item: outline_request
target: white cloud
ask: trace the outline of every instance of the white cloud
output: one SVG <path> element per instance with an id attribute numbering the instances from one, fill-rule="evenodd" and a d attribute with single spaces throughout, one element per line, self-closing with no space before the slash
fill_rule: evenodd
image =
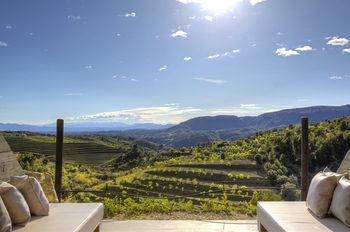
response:
<path id="1" fill-rule="evenodd" d="M 127 76 L 123 75 L 117 76 L 119 75 L 113 75 L 112 78 L 114 80 L 128 80 L 134 82 L 138 82 L 138 80 L 134 78 L 130 78 Z"/>
<path id="2" fill-rule="evenodd" d="M 192 20 L 196 19 L 196 16 L 190 16 L 189 19 Z"/>
<path id="3" fill-rule="evenodd" d="M 117 33 L 116 36 L 119 37 L 122 35 L 119 33 Z"/>
<path id="4" fill-rule="evenodd" d="M 10 25 L 7 25 L 6 24 L 5 29 L 11 29 L 14 28 Z"/>
<path id="5" fill-rule="evenodd" d="M 213 20 L 213 16 L 206 15 L 204 18 L 206 20 L 212 22 Z"/>
<path id="6" fill-rule="evenodd" d="M 266 1 L 267 0 L 251 0 L 249 1 L 251 5 L 255 6 L 255 5 Z"/>
<path id="7" fill-rule="evenodd" d="M 287 50 L 287 49 L 283 47 L 284 48 L 278 48 L 275 53 L 279 56 L 287 57 L 292 56 L 300 55 L 297 51 L 293 50 Z"/>
<path id="8" fill-rule="evenodd" d="M 108 112 L 104 112 L 90 115 L 79 116 L 75 117 L 70 117 L 65 120 L 70 121 L 116 121 L 130 123 L 145 123 L 149 122 L 162 123 L 178 123 L 193 117 L 199 114 L 202 110 L 197 108 L 191 107 L 182 107 L 177 104 L 169 104 L 169 105 L 150 107 L 138 108 L 122 110 Z"/>
<path id="9" fill-rule="evenodd" d="M 187 38 L 187 35 L 188 33 L 184 31 L 180 30 L 177 31 L 171 34 L 171 37 L 175 37 L 173 38 L 178 37 Z"/>
<path id="10" fill-rule="evenodd" d="M 184 57 L 184 61 L 188 61 L 192 60 L 192 57 Z"/>
<path id="11" fill-rule="evenodd" d="M 306 45 L 307 46 L 300 46 L 294 50 L 303 52 L 310 51 L 314 51 L 315 49 L 310 46 Z"/>
<path id="12" fill-rule="evenodd" d="M 234 54 L 240 53 L 240 49 L 234 49 L 236 50 L 229 51 L 222 54 L 222 56 L 229 56 L 230 57 Z"/>
<path id="13" fill-rule="evenodd" d="M 342 76 L 332 76 L 330 77 L 329 78 L 329 79 L 334 80 L 342 80 L 343 79 Z"/>
<path id="14" fill-rule="evenodd" d="M 163 105 L 165 106 L 179 106 L 180 104 L 175 102 L 173 103 L 167 103 Z"/>
<path id="15" fill-rule="evenodd" d="M 85 69 L 93 69 L 93 66 L 91 65 L 87 65 L 86 64 Z"/>
<path id="16" fill-rule="evenodd" d="M 65 93 L 64 96 L 83 96 L 83 93 Z"/>
<path id="17" fill-rule="evenodd" d="M 215 55 L 211 55 L 206 58 L 210 59 L 215 59 L 220 57 L 220 54 L 213 54 Z"/>
<path id="18" fill-rule="evenodd" d="M 0 41 L 0 47 L 7 47 L 8 45 L 8 44 L 2 41 Z"/>
<path id="19" fill-rule="evenodd" d="M 79 15 L 69 15 L 68 14 L 67 19 L 74 21 L 80 20 L 81 18 L 81 16 Z"/>
<path id="20" fill-rule="evenodd" d="M 244 109 L 260 109 L 262 108 L 256 105 L 257 104 L 253 104 L 249 103 L 251 104 L 241 104 L 240 107 Z"/>
<path id="21" fill-rule="evenodd" d="M 123 75 L 119 76 L 118 75 L 114 75 L 113 74 L 112 79 L 128 79 L 128 77 Z"/>
<path id="22" fill-rule="evenodd" d="M 271 112 L 279 110 L 281 110 L 281 108 L 266 108 L 259 106 L 255 104 L 242 104 L 239 106 L 227 107 L 223 108 L 211 109 L 207 110 L 207 115 L 229 115 L 246 116 L 251 115 L 249 116 L 258 115 L 264 113 Z"/>
<path id="23" fill-rule="evenodd" d="M 222 57 L 231 57 L 235 54 L 240 53 L 240 49 L 236 49 L 234 50 L 228 51 L 221 54 L 214 54 L 207 57 L 209 59 L 216 59 Z"/>
<path id="24" fill-rule="evenodd" d="M 136 13 L 134 12 L 129 12 L 131 13 L 127 13 L 123 16 L 128 17 L 135 18 L 136 17 Z"/>
<path id="25" fill-rule="evenodd" d="M 350 48 L 346 48 L 346 49 L 341 50 L 345 53 L 350 53 Z"/>
<path id="26" fill-rule="evenodd" d="M 170 103 L 159 106 L 136 108 L 105 112 L 88 115 L 78 116 L 66 118 L 67 121 L 72 122 L 90 121 L 91 122 L 114 122 L 137 123 L 149 123 L 149 122 L 165 124 L 170 123 L 179 123 L 194 117 L 212 115 L 210 116 L 226 114 L 227 115 L 237 115 L 241 116 L 256 115 L 263 113 L 280 110 L 283 108 L 274 108 L 276 107 L 268 108 L 262 107 L 256 104 L 242 104 L 238 106 L 219 108 L 208 108 L 186 107 L 182 106 L 178 103 Z"/>
<path id="27" fill-rule="evenodd" d="M 163 66 L 159 68 L 159 71 L 163 71 L 167 69 L 168 68 L 167 65 L 163 65 Z"/>
<path id="28" fill-rule="evenodd" d="M 218 79 L 202 78 L 193 78 L 193 80 L 201 81 L 210 83 L 215 84 L 222 84 L 227 83 L 227 81 Z"/>
<path id="29" fill-rule="evenodd" d="M 327 43 L 328 45 L 337 46 L 344 46 L 349 43 L 349 40 L 347 38 L 343 38 L 336 36 L 331 37 L 333 38 L 326 37 L 329 39 L 330 39 Z"/>

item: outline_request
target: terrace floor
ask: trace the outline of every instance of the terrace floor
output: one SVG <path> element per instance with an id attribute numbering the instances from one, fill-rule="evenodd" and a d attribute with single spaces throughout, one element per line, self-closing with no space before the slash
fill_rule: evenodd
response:
<path id="1" fill-rule="evenodd" d="M 223 221 L 219 220 L 127 220 L 123 221 L 103 221 L 101 228 L 101 232 L 132 232 L 136 231 L 149 232 L 193 232 L 197 231 L 204 232 L 257 232 L 257 222 L 254 220 L 243 220 L 231 221 L 227 220 Z"/>

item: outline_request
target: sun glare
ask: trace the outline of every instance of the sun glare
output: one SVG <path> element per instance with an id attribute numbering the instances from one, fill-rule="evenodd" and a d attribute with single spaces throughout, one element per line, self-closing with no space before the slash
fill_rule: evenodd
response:
<path id="1" fill-rule="evenodd" d="M 233 10 L 233 8 L 242 0 L 201 0 L 199 1 L 203 10 L 211 11 L 213 14 L 218 15 L 226 13 Z"/>

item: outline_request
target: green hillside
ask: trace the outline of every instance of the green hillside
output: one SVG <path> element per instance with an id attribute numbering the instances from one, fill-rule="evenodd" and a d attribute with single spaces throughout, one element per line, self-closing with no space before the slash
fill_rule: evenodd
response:
<path id="1" fill-rule="evenodd" d="M 133 144 L 140 144 L 139 149 L 143 154 L 150 155 L 154 152 L 151 148 L 155 147 L 153 143 L 142 141 L 134 141 L 121 138 L 109 138 L 96 136 L 90 135 L 92 136 L 66 136 L 64 142 L 64 159 L 69 162 L 74 162 L 78 164 L 97 165 L 103 164 L 111 161 L 131 152 Z M 46 135 L 31 133 L 5 133 L 4 135 L 10 146 L 14 152 L 27 152 L 40 154 L 44 155 L 50 159 L 54 159 L 55 153 L 55 137 L 50 135 Z"/>
<path id="2" fill-rule="evenodd" d="M 175 212 L 197 213 L 213 213 L 220 216 L 241 217 L 245 215 L 254 215 L 257 200 L 294 200 L 299 199 L 300 141 L 300 126 L 290 126 L 287 128 L 258 133 L 245 139 L 234 141 L 224 141 L 201 144 L 194 147 L 164 150 L 152 153 L 152 156 L 143 156 L 139 148 L 133 146 L 121 157 L 95 168 L 72 164 L 66 165 L 64 186 L 65 190 L 92 190 L 96 191 L 76 194 L 65 194 L 66 201 L 100 201 L 105 203 L 106 215 L 132 218 L 155 213 L 170 214 Z M 310 171 L 314 173 L 326 167 L 336 170 L 346 153 L 350 148 L 350 118 L 340 118 L 310 126 L 310 152 L 311 156 Z M 40 157 L 29 157 L 25 155 L 20 157 L 21 163 L 30 169 L 42 169 Z M 66 143 L 80 143 L 77 137 Z M 124 162 L 128 163 L 123 169 L 119 168 Z M 149 161 L 141 163 L 145 158 Z M 95 143 L 110 146 L 100 142 Z"/>

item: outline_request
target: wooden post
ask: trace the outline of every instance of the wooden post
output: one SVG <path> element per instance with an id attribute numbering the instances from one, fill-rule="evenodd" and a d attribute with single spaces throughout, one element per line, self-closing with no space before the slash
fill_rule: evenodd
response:
<path id="1" fill-rule="evenodd" d="M 308 182 L 309 168 L 309 125 L 308 118 L 306 117 L 302 117 L 301 120 L 301 201 L 305 201 L 307 196 L 308 188 L 309 180 Z"/>
<path id="2" fill-rule="evenodd" d="M 63 148 L 64 128 L 64 122 L 61 118 L 57 120 L 56 139 L 56 153 L 55 172 L 55 188 L 58 198 L 59 202 L 61 201 L 61 197 L 62 179 L 63 156 Z"/>

